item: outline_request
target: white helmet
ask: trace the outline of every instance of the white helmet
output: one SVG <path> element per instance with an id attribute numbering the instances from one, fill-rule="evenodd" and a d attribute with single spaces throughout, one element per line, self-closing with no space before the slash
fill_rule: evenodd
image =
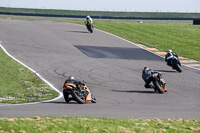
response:
<path id="1" fill-rule="evenodd" d="M 68 79 L 69 80 L 73 80 L 76 79 L 72 76 L 69 76 Z"/>
<path id="2" fill-rule="evenodd" d="M 87 15 L 86 19 L 89 19 L 90 17 L 91 16 Z"/>
<path id="3" fill-rule="evenodd" d="M 169 48 L 168 53 L 172 53 L 172 50 L 170 49 Z"/>
<path id="4" fill-rule="evenodd" d="M 144 67 L 143 70 L 146 71 L 144 70 L 149 70 L 149 68 L 148 67 Z"/>

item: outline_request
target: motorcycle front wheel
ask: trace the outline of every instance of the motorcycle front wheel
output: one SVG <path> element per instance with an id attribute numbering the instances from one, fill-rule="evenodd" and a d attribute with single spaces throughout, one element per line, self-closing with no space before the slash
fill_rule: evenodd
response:
<path id="1" fill-rule="evenodd" d="M 155 80 L 154 82 L 153 80 L 153 83 L 155 87 L 155 88 L 158 92 L 162 94 L 163 92 L 164 94 L 164 89 L 159 82 L 160 81 Z"/>
<path id="2" fill-rule="evenodd" d="M 179 64 L 177 64 L 176 63 L 175 68 L 178 72 L 182 72 L 182 70 Z"/>
<path id="3" fill-rule="evenodd" d="M 91 102 L 93 103 L 96 103 L 96 99 L 93 94 L 91 94 L 91 100 L 92 98 Z"/>
<path id="4" fill-rule="evenodd" d="M 68 97 L 69 95 L 64 89 L 63 91 L 63 95 L 66 103 L 70 103 L 68 102 L 70 101 Z"/>
<path id="5" fill-rule="evenodd" d="M 75 99 L 78 103 L 82 104 L 85 103 L 85 98 L 81 92 L 77 89 L 75 89 L 71 91 L 71 94 L 74 100 Z"/>
<path id="6" fill-rule="evenodd" d="M 90 33 L 93 33 L 93 30 L 91 25 L 88 25 L 87 28 Z"/>

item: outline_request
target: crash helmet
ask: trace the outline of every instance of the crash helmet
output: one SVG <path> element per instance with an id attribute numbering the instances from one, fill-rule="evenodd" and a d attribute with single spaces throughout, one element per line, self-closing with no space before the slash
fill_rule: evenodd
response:
<path id="1" fill-rule="evenodd" d="M 148 70 L 150 69 L 148 67 L 144 67 L 143 71 Z"/>
<path id="2" fill-rule="evenodd" d="M 74 76 L 70 76 L 69 75 L 68 80 L 74 80 L 75 79 Z"/>
<path id="3" fill-rule="evenodd" d="M 172 53 L 172 50 L 170 49 L 169 48 L 168 53 Z"/>
<path id="4" fill-rule="evenodd" d="M 88 14 L 86 18 L 88 20 L 90 17 Z"/>

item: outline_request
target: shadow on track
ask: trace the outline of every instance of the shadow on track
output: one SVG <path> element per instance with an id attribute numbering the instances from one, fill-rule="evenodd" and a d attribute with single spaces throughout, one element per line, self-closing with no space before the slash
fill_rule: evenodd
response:
<path id="1" fill-rule="evenodd" d="M 178 71 L 172 70 L 154 70 L 156 71 L 169 73 L 176 73 Z"/>
<path id="2" fill-rule="evenodd" d="M 92 46 L 78 45 L 74 45 L 76 48 L 89 57 L 94 58 L 114 59 L 119 59 L 134 60 L 138 60 L 155 61 L 164 61 L 159 56 L 153 55 L 153 54 L 149 52 L 144 52 L 146 51 L 140 48 L 126 47 L 114 47 L 96 46 Z"/>
<path id="3" fill-rule="evenodd" d="M 150 91 L 146 91 L 134 90 L 112 90 L 110 91 L 116 92 L 120 92 L 133 93 L 140 93 L 151 94 L 155 94 L 156 92 L 154 90 Z"/>
<path id="4" fill-rule="evenodd" d="M 70 101 L 69 103 L 67 103 L 63 101 L 52 101 L 50 102 L 41 102 L 44 103 L 48 103 L 61 104 L 80 104 L 74 101 Z"/>
<path id="5" fill-rule="evenodd" d="M 80 33 L 88 33 L 90 32 L 82 31 L 65 31 L 67 32 Z"/>

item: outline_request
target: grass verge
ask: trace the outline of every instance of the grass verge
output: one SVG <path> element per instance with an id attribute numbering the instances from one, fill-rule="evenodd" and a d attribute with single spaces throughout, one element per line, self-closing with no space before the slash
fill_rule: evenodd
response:
<path id="1" fill-rule="evenodd" d="M 36 133 L 40 132 L 41 133 L 79 133 L 77 132 L 86 133 L 122 133 L 142 133 L 146 132 L 151 133 L 155 132 L 175 133 L 173 132 L 180 133 L 195 133 L 200 132 L 200 121 L 198 120 L 171 119 L 162 119 L 164 120 L 158 119 L 116 119 L 102 118 L 70 117 L 22 117 L 20 118 L 0 118 L 0 132 L 7 132 Z"/>
<path id="2" fill-rule="evenodd" d="M 54 98 L 59 95 L 58 94 L 55 90 L 52 89 L 45 83 L 29 70 L 6 55 L 2 49 L 0 48 L 0 74 L 0 103 L 5 103 L 14 104 L 25 103 L 43 101 L 49 100 Z"/>

